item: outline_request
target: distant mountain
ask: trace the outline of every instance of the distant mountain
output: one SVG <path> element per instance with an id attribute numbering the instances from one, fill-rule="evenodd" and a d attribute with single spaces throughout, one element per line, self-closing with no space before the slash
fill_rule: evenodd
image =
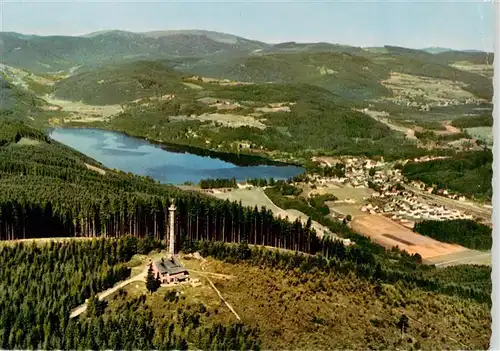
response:
<path id="1" fill-rule="evenodd" d="M 201 32 L 197 34 L 189 31 L 184 31 L 150 34 L 133 33 L 122 31 L 103 31 L 77 37 L 63 36 L 23 36 L 16 33 L 0 33 L 1 62 L 16 67 L 24 68 L 36 73 L 66 71 L 76 66 L 101 64 L 113 61 L 133 59 L 150 59 L 184 57 L 195 56 L 199 57 L 223 54 L 232 56 L 245 55 L 257 49 L 267 48 L 266 44 L 234 36 L 235 40 L 229 40 L 230 35 L 219 34 L 214 32 Z"/>
<path id="2" fill-rule="evenodd" d="M 465 72 L 449 65 L 459 61 L 467 61 L 478 65 L 493 61 L 493 55 L 481 52 L 450 51 L 443 48 L 431 48 L 421 50 L 392 46 L 365 48 L 321 42 L 317 43 L 298 43 L 293 41 L 275 44 L 269 44 L 229 34 L 203 30 L 174 30 L 137 33 L 119 30 L 107 30 L 76 37 L 66 36 L 32 36 L 9 32 L 0 33 L 0 51 L 2 63 L 37 73 L 69 72 L 73 74 L 91 72 L 99 67 L 146 60 L 151 61 L 160 60 L 175 70 L 187 73 L 244 81 L 312 84 L 329 90 L 345 98 L 362 99 L 392 94 L 379 82 L 395 72 L 459 81 L 466 83 L 475 95 L 488 99 L 492 95 L 491 80 L 471 72 Z"/>
<path id="3" fill-rule="evenodd" d="M 255 56 L 240 57 L 218 63 L 206 63 L 200 62 L 192 63 L 187 71 L 204 76 L 250 82 L 295 83 L 301 83 L 315 85 L 327 89 L 343 98 L 354 99 L 372 98 L 391 93 L 380 84 L 380 80 L 389 77 L 389 70 L 367 58 L 343 52 L 295 52 L 293 53 L 277 53 Z"/>
<path id="4" fill-rule="evenodd" d="M 448 51 L 436 54 L 442 60 L 447 63 L 450 63 L 464 61 L 474 64 L 487 64 L 492 65 L 494 58 L 494 53 L 490 53 L 479 51 L 475 51 L 471 50 L 467 51 L 455 51 L 451 50 L 453 51 Z"/>
<path id="5" fill-rule="evenodd" d="M 440 53 L 448 51 L 452 51 L 454 50 L 449 48 L 435 47 L 431 47 L 427 48 L 424 48 L 420 50 L 433 54 L 435 54 Z"/>

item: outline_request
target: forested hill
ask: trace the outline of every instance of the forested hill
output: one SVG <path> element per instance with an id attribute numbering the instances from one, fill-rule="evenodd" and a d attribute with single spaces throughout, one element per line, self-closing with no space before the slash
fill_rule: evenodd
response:
<path id="1" fill-rule="evenodd" d="M 490 301 L 491 285 L 488 266 L 459 270 L 451 277 L 444 271 L 418 264 L 419 258 L 395 250 L 388 252 L 368 239 L 354 233 L 340 222 L 329 220 L 327 224 L 330 230 L 353 239 L 357 245 L 346 249 L 342 243 L 319 239 L 309 223 L 304 226 L 298 221 L 291 223 L 285 219 L 275 218 L 270 211 L 264 208 L 247 208 L 240 205 L 157 183 L 150 179 L 107 169 L 98 163 L 48 138 L 44 133 L 21 124 L 0 122 L 0 240 L 43 237 L 70 237 L 74 236 L 97 237 L 122 237 L 128 235 L 164 240 L 166 232 L 169 200 L 175 198 L 177 208 L 175 221 L 178 249 L 199 241 L 235 242 L 269 246 L 315 254 L 321 252 L 329 264 L 367 278 L 377 274 L 383 282 L 393 283 L 399 281 L 405 284 L 415 284 L 424 289 L 478 300 L 484 303 Z M 462 282 L 474 282 L 474 286 Z"/>
<path id="2" fill-rule="evenodd" d="M 165 224 L 170 199 L 175 197 L 177 209 L 176 223 L 179 240 L 213 240 L 229 242 L 247 241 L 251 243 L 285 248 L 312 253 L 319 249 L 319 241 L 313 231 L 298 222 L 292 223 L 282 219 L 276 219 L 268 209 L 245 208 L 235 203 L 225 202 L 193 192 L 182 191 L 172 186 L 162 185 L 146 178 L 107 169 L 85 156 L 46 137 L 44 133 L 21 124 L 0 123 L 0 240 L 38 237 L 93 236 L 117 237 L 129 234 L 140 237 L 151 235 L 158 239 L 165 238 Z"/>
<path id="3" fill-rule="evenodd" d="M 58 98 L 70 100 L 81 101 L 94 105 L 117 104 L 127 102 L 145 97 L 160 97 L 164 95 L 179 91 L 188 90 L 189 88 L 182 84 L 181 74 L 159 61 L 136 61 L 138 62 L 111 65 L 80 73 L 63 80 L 55 84 L 54 88 L 54 93 Z"/>

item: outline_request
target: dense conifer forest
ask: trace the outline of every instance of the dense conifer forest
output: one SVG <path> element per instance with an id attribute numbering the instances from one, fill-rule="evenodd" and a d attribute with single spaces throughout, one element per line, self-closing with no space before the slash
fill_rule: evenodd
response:
<path id="1" fill-rule="evenodd" d="M 0 247 L 0 320 L 0 348 L 5 349 L 175 349 L 187 350 L 189 346 L 205 349 L 258 349 L 258 341 L 254 331 L 239 323 L 206 327 L 198 325 L 200 312 L 193 311 L 183 323 L 153 319 L 151 313 L 130 308 L 117 315 L 104 315 L 102 308 L 98 313 L 89 307 L 89 312 L 85 318 L 70 319 L 70 310 L 98 292 L 106 289 L 131 274 L 124 264 L 136 253 L 146 254 L 162 244 L 149 238 L 139 239 L 130 236 L 117 239 L 84 240 L 47 243 L 41 246 L 33 244 L 5 244 Z"/>
<path id="2" fill-rule="evenodd" d="M 408 289 L 416 286 L 427 291 L 455 296 L 491 305 L 490 267 L 458 267 L 439 269 L 422 265 L 419 255 L 411 256 L 398 250 L 388 251 L 350 230 L 345 224 L 325 217 L 322 205 L 326 199 L 320 198 L 299 204 L 307 214 L 341 236 L 353 239 L 357 245 L 347 248 L 340 242 L 318 238 L 309 221 L 306 225 L 274 217 L 268 209 L 250 208 L 157 183 L 150 179 L 107 169 L 95 161 L 51 140 L 43 133 L 20 124 L 2 123 L 0 130 L 0 240 L 49 237 L 105 237 L 111 240 L 52 245 L 42 249 L 17 245 L 12 247 L 6 246 L 0 252 L 3 270 L 0 291 L 4 305 L 0 322 L 0 341 L 3 348 L 160 348 L 184 348 L 197 336 L 181 328 L 175 334 L 163 334 L 151 342 L 151 335 L 156 335 L 156 322 L 145 313 L 136 314 L 125 321 L 123 316 L 107 318 L 96 313 L 91 321 L 68 322 L 69 311 L 87 298 L 127 276 L 127 269 L 122 265 L 135 253 L 146 253 L 164 241 L 168 230 L 166 223 L 171 198 L 175 198 L 176 210 L 175 224 L 178 235 L 178 249 L 188 252 L 195 249 L 215 258 L 246 260 L 255 254 L 244 243 L 260 246 L 270 246 L 315 255 L 281 254 L 272 259 L 272 264 L 305 271 L 314 270 L 355 274 L 359 279 L 375 280 L 383 284 L 397 284 Z M 199 329 L 195 332 L 207 335 L 202 346 L 213 345 L 236 348 L 258 346 L 258 341 L 253 332 L 242 327 L 230 326 L 217 329 Z M 282 208 L 295 208 L 297 200 L 287 199 L 286 194 L 299 195 L 298 189 L 282 181 L 265 192 Z M 139 337 L 121 339 L 120 334 L 137 327 L 142 330 Z M 232 328 L 240 337 L 236 340 L 214 336 Z M 26 293 L 11 290 L 22 281 L 34 282 L 25 286 Z M 232 247 L 222 242 L 241 244 Z"/>
<path id="3" fill-rule="evenodd" d="M 457 244 L 476 250 L 491 250 L 492 246 L 492 229 L 489 227 L 471 220 L 450 220 L 448 221 L 423 221 L 415 224 L 414 232 L 415 231 L 421 234 L 429 236 L 439 241 Z"/>
<path id="4" fill-rule="evenodd" d="M 490 150 L 478 151 L 461 153 L 450 158 L 434 160 L 420 163 L 410 162 L 405 165 L 403 169 L 403 173 L 409 180 L 420 180 L 429 185 L 435 185 L 439 188 L 448 189 L 452 190 L 464 195 L 474 197 L 481 199 L 491 199 L 492 193 L 492 183 L 491 183 L 493 172 L 492 167 L 493 157 L 491 149 Z"/>
<path id="5" fill-rule="evenodd" d="M 66 236 L 117 237 L 129 234 L 138 237 L 150 235 L 157 239 L 165 238 L 167 217 L 170 199 L 174 197 L 177 208 L 175 223 L 180 242 L 184 237 L 190 240 L 217 240 L 229 242 L 240 242 L 245 240 L 253 244 L 266 245 L 314 253 L 320 244 L 314 232 L 299 222 L 292 223 L 284 219 L 274 218 L 271 212 L 264 208 L 246 208 L 236 203 L 222 201 L 192 192 L 185 192 L 171 186 L 161 185 L 152 180 L 110 170 L 103 175 L 87 167 L 103 167 L 94 161 L 68 148 L 48 139 L 44 134 L 20 124 L 2 124 L 0 142 L 0 170 L 0 239 L 11 239 Z M 31 140 L 29 144 L 18 142 L 23 138 Z"/>

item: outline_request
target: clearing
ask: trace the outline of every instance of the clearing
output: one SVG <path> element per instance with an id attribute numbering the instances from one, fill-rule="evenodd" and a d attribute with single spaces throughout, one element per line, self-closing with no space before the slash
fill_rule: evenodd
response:
<path id="1" fill-rule="evenodd" d="M 204 88 L 199 85 L 192 83 L 187 82 L 183 82 L 184 85 L 190 88 L 197 90 L 201 90 Z"/>
<path id="2" fill-rule="evenodd" d="M 46 95 L 42 98 L 48 103 L 59 108 L 59 110 L 67 112 L 69 116 L 65 116 L 63 122 L 80 122 L 84 123 L 89 122 L 106 121 L 112 116 L 122 112 L 123 110 L 120 105 L 106 105 L 102 106 L 94 105 L 88 105 L 82 102 L 78 102 L 58 99 L 51 95 Z"/>
<path id="3" fill-rule="evenodd" d="M 355 110 L 361 112 L 371 117 L 377 121 L 384 124 L 394 131 L 400 132 L 404 134 L 407 138 L 416 140 L 415 131 L 414 129 L 409 128 L 402 126 L 396 125 L 390 122 L 389 118 L 390 114 L 386 112 L 375 111 L 371 110 L 365 108 L 364 110 Z"/>
<path id="4" fill-rule="evenodd" d="M 205 113 L 200 115 L 182 116 L 172 116 L 168 119 L 175 120 L 191 120 L 210 121 L 214 122 L 219 123 L 225 126 L 237 128 L 239 127 L 246 126 L 253 127 L 261 129 L 265 129 L 266 125 L 251 116 L 238 115 L 234 114 L 211 113 L 209 114 Z"/>
<path id="5" fill-rule="evenodd" d="M 106 171 L 98 167 L 90 165 L 86 163 L 85 162 L 85 166 L 90 170 L 92 170 L 102 175 L 106 175 Z"/>
<path id="6" fill-rule="evenodd" d="M 287 217 L 292 222 L 298 219 L 304 224 L 306 224 L 309 217 L 302 212 L 292 209 L 284 210 L 275 205 L 268 197 L 261 188 L 253 188 L 251 189 L 236 189 L 225 193 L 216 191 L 216 189 L 211 195 L 220 199 L 225 200 L 241 202 L 243 206 L 256 207 L 260 208 L 263 206 L 272 211 L 275 216 L 280 216 L 283 218 Z M 315 221 L 312 221 L 312 226 L 316 231 L 319 237 L 321 237 L 325 234 L 330 233 L 329 235 L 333 236 L 328 228 Z"/>
<path id="7" fill-rule="evenodd" d="M 318 188 L 311 191 L 310 194 L 331 194 L 335 195 L 338 199 L 337 201 L 326 201 L 325 203 L 332 212 L 345 216 L 350 215 L 353 217 L 359 215 L 366 214 L 359 209 L 361 205 L 368 203 L 367 199 L 370 198 L 374 190 L 369 188 L 347 188 L 339 186 L 337 187 L 328 185 L 328 188 Z"/>
<path id="8" fill-rule="evenodd" d="M 423 102 L 446 102 L 459 101 L 464 103 L 468 100 L 478 100 L 473 94 L 464 90 L 467 84 L 460 82 L 454 82 L 450 80 L 425 77 L 392 72 L 390 78 L 381 82 L 384 86 L 392 90 L 394 94 L 392 100 L 407 99 L 414 99 Z"/>
<path id="9" fill-rule="evenodd" d="M 459 61 L 449 65 L 460 70 L 469 72 L 481 75 L 488 78 L 493 78 L 494 71 L 493 64 L 480 64 L 474 64 L 470 62 L 466 61 Z"/>
<path id="10" fill-rule="evenodd" d="M 493 128 L 488 126 L 483 126 L 485 127 L 480 127 L 466 128 L 467 133 L 473 137 L 474 138 L 485 141 L 486 145 L 491 147 L 493 144 Z"/>
<path id="11" fill-rule="evenodd" d="M 34 139 L 23 137 L 15 144 L 20 145 L 39 145 L 40 143 L 40 141 Z"/>

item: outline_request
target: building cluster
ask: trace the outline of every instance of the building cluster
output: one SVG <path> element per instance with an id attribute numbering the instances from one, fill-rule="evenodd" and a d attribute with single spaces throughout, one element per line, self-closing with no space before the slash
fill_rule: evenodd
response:
<path id="1" fill-rule="evenodd" d="M 411 192 L 405 191 L 397 191 L 389 202 L 382 206 L 378 206 L 368 205 L 360 210 L 376 214 L 374 213 L 379 213 L 388 215 L 392 215 L 392 219 L 397 220 L 436 220 L 440 221 L 444 220 L 467 219 L 473 219 L 473 217 L 458 210 L 450 209 L 444 206 L 433 203 L 428 203 L 423 201 L 416 195 Z"/>
<path id="2" fill-rule="evenodd" d="M 425 191 L 430 194 L 435 194 L 455 200 L 462 201 L 466 201 L 467 199 L 465 196 L 457 194 L 451 193 L 446 189 L 438 189 L 434 187 L 427 186 L 425 183 L 418 181 L 412 181 L 408 184 L 412 187 L 419 190 Z"/>
<path id="3" fill-rule="evenodd" d="M 427 98 L 422 92 L 421 94 L 412 96 L 408 94 L 406 95 L 400 96 L 392 100 L 396 105 L 418 108 L 422 111 L 430 111 L 434 107 L 443 107 L 454 106 L 467 105 L 474 104 L 479 105 L 484 102 L 480 99 L 467 98 L 461 99 L 450 99 L 438 101 L 432 101 Z"/>
<path id="4" fill-rule="evenodd" d="M 382 160 L 376 161 L 368 159 L 355 157 L 348 157 L 337 160 L 345 165 L 345 177 L 331 176 L 322 176 L 318 174 L 309 175 L 309 180 L 311 184 L 322 187 L 327 187 L 332 184 L 339 183 L 349 188 L 369 188 L 370 182 L 378 184 L 385 188 L 392 189 L 392 185 L 403 180 L 403 177 L 400 170 L 392 169 L 387 169 L 387 163 Z M 379 169 L 381 168 L 386 168 L 383 170 L 379 170 L 375 171 L 374 175 L 370 175 L 370 169 Z M 331 163 L 326 166 L 331 167 Z"/>

